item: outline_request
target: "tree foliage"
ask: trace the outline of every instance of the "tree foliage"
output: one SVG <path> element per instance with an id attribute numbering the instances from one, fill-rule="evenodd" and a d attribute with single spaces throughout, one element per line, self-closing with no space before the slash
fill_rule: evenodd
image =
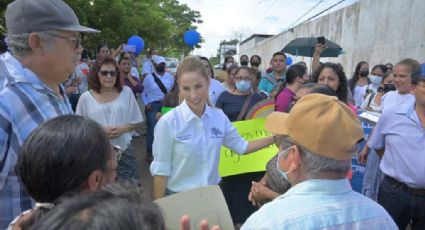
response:
<path id="1" fill-rule="evenodd" d="M 84 34 L 84 46 L 94 51 L 99 43 L 106 43 L 113 48 L 127 42 L 128 38 L 133 35 L 137 35 L 143 38 L 145 44 L 145 48 L 157 48 L 163 55 L 179 57 L 182 53 L 187 54 L 193 49 L 184 44 L 183 39 L 183 33 L 189 29 L 196 29 L 198 23 L 202 23 L 200 12 L 191 9 L 185 4 L 181 4 L 176 0 L 74 0 L 63 0 L 74 10 L 82 24 L 103 31 L 98 34 Z M 0 28 L 5 27 L 4 20 L 4 12 L 7 5 L 12 0 L 0 0 Z"/>

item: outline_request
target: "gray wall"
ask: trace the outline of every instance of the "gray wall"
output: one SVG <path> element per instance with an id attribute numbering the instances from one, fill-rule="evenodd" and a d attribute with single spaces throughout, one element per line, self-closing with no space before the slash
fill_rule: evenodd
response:
<path id="1" fill-rule="evenodd" d="M 282 49 L 291 40 L 298 37 L 319 36 L 323 35 L 328 39 L 333 41 L 341 45 L 345 53 L 336 58 L 324 58 L 320 61 L 328 61 L 339 62 L 344 66 L 347 76 L 350 77 L 357 63 L 363 60 L 368 62 L 371 67 L 376 64 L 384 64 L 388 62 L 395 63 L 400 60 L 408 57 L 413 58 L 422 63 L 425 62 L 425 0 L 360 0 L 359 2 L 312 21 L 294 27 L 294 32 L 284 32 L 273 37 L 264 40 L 255 44 L 248 42 L 239 47 L 240 54 L 246 54 L 250 56 L 254 54 L 260 55 L 263 59 L 262 67 L 264 68 L 268 65 L 273 53 Z M 303 60 L 310 64 L 310 58 L 296 57 L 291 55 L 294 62 Z"/>

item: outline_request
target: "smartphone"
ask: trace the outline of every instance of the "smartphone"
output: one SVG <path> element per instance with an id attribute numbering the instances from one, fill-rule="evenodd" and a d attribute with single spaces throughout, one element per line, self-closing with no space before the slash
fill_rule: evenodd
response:
<path id="1" fill-rule="evenodd" d="M 135 52 L 136 50 L 136 46 L 134 45 L 130 45 L 124 44 L 123 47 L 124 52 Z"/>
<path id="2" fill-rule="evenodd" d="M 320 43 L 324 45 L 326 42 L 325 41 L 325 37 L 323 36 L 321 36 L 317 38 L 318 43 Z"/>

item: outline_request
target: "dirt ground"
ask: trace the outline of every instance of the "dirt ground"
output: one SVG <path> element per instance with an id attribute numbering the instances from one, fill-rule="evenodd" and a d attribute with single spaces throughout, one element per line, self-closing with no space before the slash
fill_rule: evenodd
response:
<path id="1" fill-rule="evenodd" d="M 134 147 L 135 152 L 135 156 L 139 164 L 140 175 L 141 177 L 142 186 L 147 195 L 153 200 L 153 178 L 150 173 L 150 169 L 149 171 L 150 164 L 146 162 L 146 129 L 144 125 L 141 126 L 143 127 L 136 129 L 142 134 L 138 137 L 133 137 L 133 139 L 132 143 Z"/>

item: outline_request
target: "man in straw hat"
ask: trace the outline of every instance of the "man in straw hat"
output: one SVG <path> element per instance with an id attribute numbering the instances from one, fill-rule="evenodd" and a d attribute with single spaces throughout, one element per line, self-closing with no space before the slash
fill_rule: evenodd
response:
<path id="1" fill-rule="evenodd" d="M 311 94 L 300 98 L 289 114 L 279 112 L 275 112 L 267 117 L 265 125 L 266 130 L 274 134 L 279 146 L 277 169 L 292 185 L 291 189 L 271 202 L 265 205 L 250 217 L 242 227 L 242 229 L 305 229 L 320 228 L 365 229 L 397 229 L 396 225 L 387 212 L 381 206 L 364 196 L 353 191 L 346 176 L 350 169 L 352 156 L 356 149 L 357 142 L 363 138 L 363 132 L 360 122 L 355 115 L 345 104 L 340 102 L 337 98 L 318 94 Z M 285 150 L 282 144 L 283 137 L 290 141 L 290 147 Z"/>
<path id="2" fill-rule="evenodd" d="M 8 5 L 5 14 L 7 33 L 6 41 L 11 52 L 3 54 L 0 58 L 0 76 L 4 76 L 8 82 L 0 93 L 0 229 L 5 229 L 12 219 L 23 211 L 32 207 L 32 200 L 18 180 L 14 170 L 22 144 L 29 134 L 40 124 L 56 116 L 73 113 L 67 98 L 60 84 L 68 79 L 69 75 L 73 73 L 80 59 L 82 51 L 80 32 L 100 32 L 81 25 L 73 10 L 61 0 L 16 0 Z"/>

